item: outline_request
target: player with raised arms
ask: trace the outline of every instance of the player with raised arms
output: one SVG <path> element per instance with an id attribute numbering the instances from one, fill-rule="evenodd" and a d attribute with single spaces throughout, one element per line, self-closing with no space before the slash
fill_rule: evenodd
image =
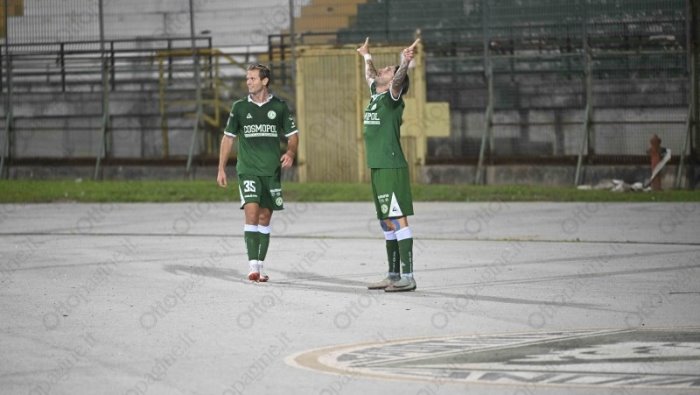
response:
<path id="1" fill-rule="evenodd" d="M 370 89 L 371 99 L 364 113 L 364 139 L 367 165 L 371 173 L 371 182 L 377 218 L 384 233 L 388 260 L 388 274 L 381 281 L 367 285 L 369 289 L 382 289 L 387 292 L 415 291 L 416 283 L 413 274 L 413 239 L 407 216 L 414 215 L 408 167 L 400 142 L 400 128 L 405 105 L 403 99 L 409 88 L 408 67 L 414 56 L 419 39 L 402 51 L 399 65 L 392 65 L 376 70 L 369 52 L 369 37 L 357 51 L 365 60 L 365 77 Z"/>

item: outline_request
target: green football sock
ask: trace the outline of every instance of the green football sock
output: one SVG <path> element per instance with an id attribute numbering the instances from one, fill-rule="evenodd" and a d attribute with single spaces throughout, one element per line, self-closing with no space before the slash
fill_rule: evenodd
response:
<path id="1" fill-rule="evenodd" d="M 258 261 L 264 261 L 267 253 L 270 241 L 270 226 L 262 226 L 258 225 L 259 237 L 259 250 Z"/>
<path id="2" fill-rule="evenodd" d="M 412 254 L 413 246 L 413 238 L 398 241 L 398 245 L 400 253 L 400 259 L 402 268 L 400 272 L 405 274 L 413 272 L 413 258 Z"/>
<path id="3" fill-rule="evenodd" d="M 404 274 L 413 273 L 413 241 L 411 229 L 407 227 L 396 232 L 398 243 L 400 258 L 402 268 L 401 273 Z"/>
<path id="4" fill-rule="evenodd" d="M 399 258 L 400 254 L 399 247 L 399 243 L 395 240 L 386 240 L 386 246 L 388 261 L 388 273 L 400 273 L 400 260 Z"/>
<path id="5" fill-rule="evenodd" d="M 254 260 L 259 260 L 260 244 L 260 233 L 256 231 L 244 231 L 244 239 L 246 246 L 248 258 L 249 261 Z"/>

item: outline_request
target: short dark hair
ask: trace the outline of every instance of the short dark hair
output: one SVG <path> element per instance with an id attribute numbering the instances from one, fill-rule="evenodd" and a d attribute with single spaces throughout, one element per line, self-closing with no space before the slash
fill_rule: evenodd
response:
<path id="1" fill-rule="evenodd" d="M 271 73 L 270 68 L 262 64 L 250 64 L 247 69 L 248 71 L 257 70 L 259 71 L 259 76 L 261 80 L 266 78 L 268 79 L 268 83 L 266 86 L 271 82 Z"/>
<path id="2" fill-rule="evenodd" d="M 401 89 L 402 93 L 400 94 L 404 95 L 408 93 L 410 85 L 410 80 L 407 72 L 406 75 L 402 84 Z M 394 68 L 394 74 L 399 69 L 399 65 L 396 65 Z"/>

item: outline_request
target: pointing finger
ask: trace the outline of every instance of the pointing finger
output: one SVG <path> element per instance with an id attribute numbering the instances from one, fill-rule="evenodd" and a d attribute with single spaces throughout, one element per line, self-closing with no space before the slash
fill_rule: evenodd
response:
<path id="1" fill-rule="evenodd" d="M 421 38 L 417 38 L 414 42 L 409 48 L 411 49 L 415 48 L 418 43 L 419 43 L 420 39 Z"/>

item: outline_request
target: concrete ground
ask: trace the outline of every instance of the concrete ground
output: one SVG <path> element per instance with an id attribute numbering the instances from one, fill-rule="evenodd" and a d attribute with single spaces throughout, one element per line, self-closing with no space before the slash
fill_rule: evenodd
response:
<path id="1" fill-rule="evenodd" d="M 275 214 L 267 269 L 271 282 L 255 285 L 243 279 L 248 270 L 242 238 L 243 214 L 234 204 L 202 203 L 162 204 L 76 204 L 0 205 L 0 394 L 605 394 L 700 394 L 700 204 L 687 203 L 631 204 L 609 203 L 491 203 L 418 203 L 412 219 L 417 292 L 393 294 L 366 290 L 365 283 L 381 278 L 385 270 L 384 243 L 370 203 L 288 203 L 286 211 Z"/>

